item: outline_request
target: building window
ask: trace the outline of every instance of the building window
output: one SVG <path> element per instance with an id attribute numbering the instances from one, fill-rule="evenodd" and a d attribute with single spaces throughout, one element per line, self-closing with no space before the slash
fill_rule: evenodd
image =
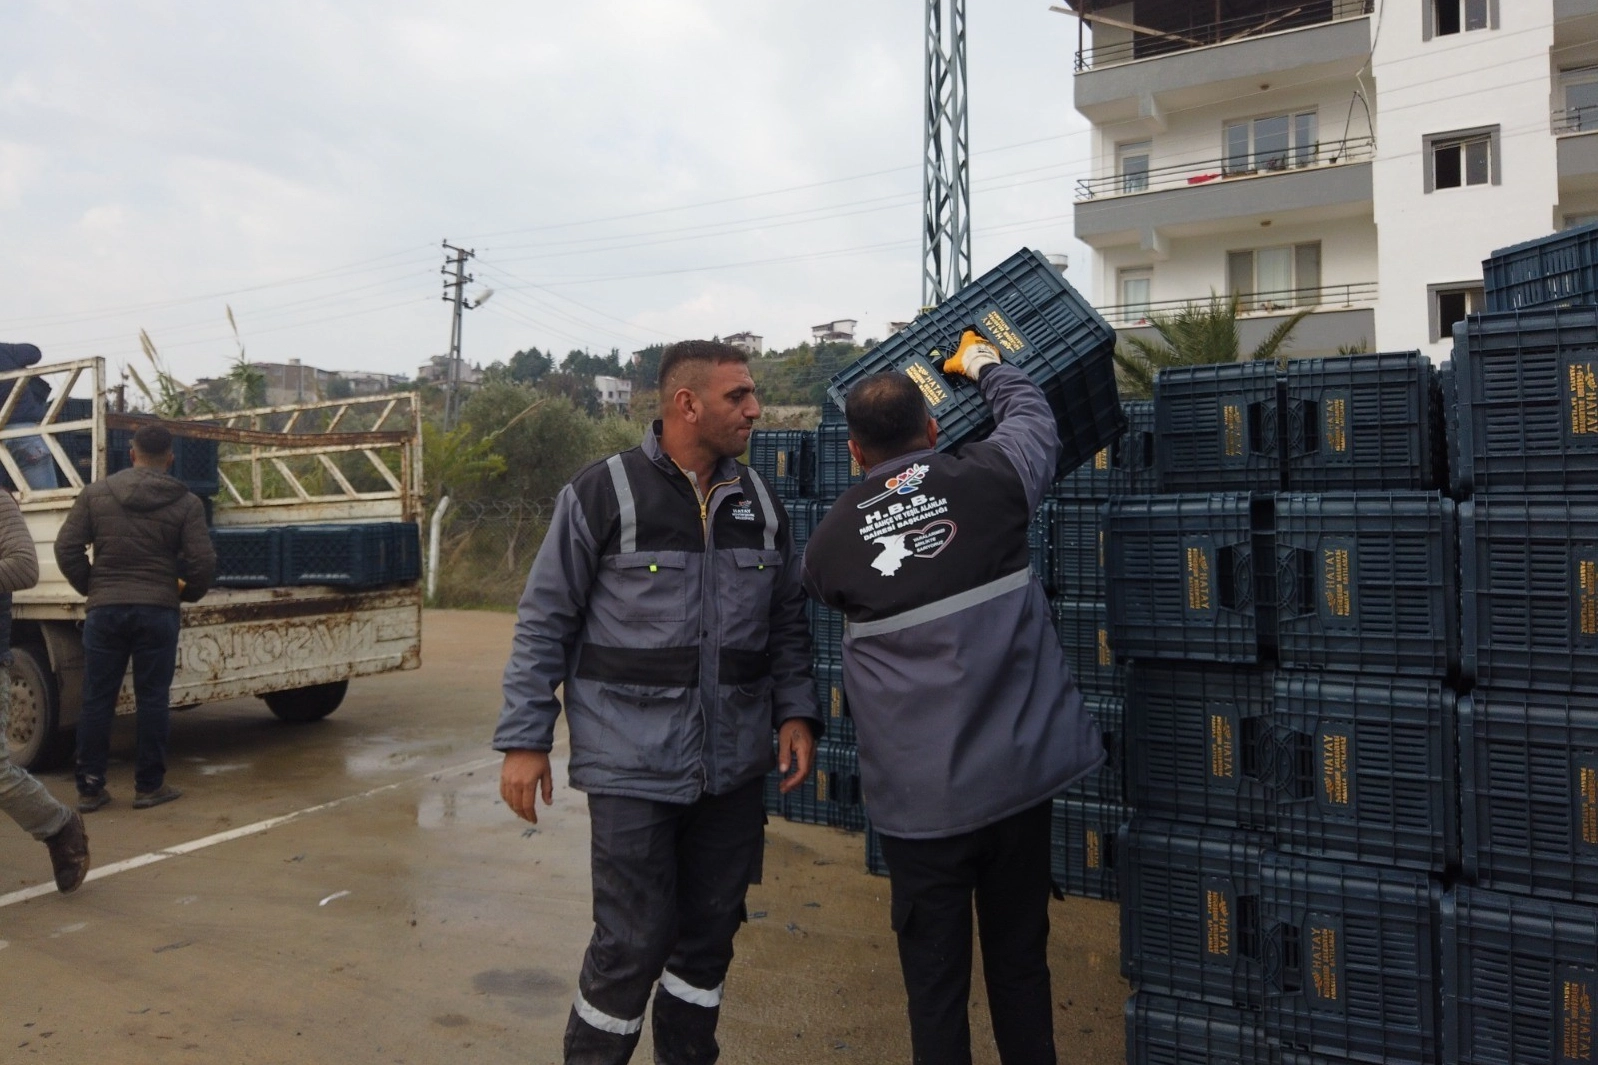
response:
<path id="1" fill-rule="evenodd" d="M 1121 180 L 1121 192 L 1132 193 L 1147 191 L 1149 184 L 1149 176 L 1151 153 L 1151 141 L 1146 140 L 1117 145 L 1117 173 Z"/>
<path id="2" fill-rule="evenodd" d="M 1306 166 L 1315 162 L 1318 155 L 1317 131 L 1318 125 L 1316 111 L 1270 116 L 1226 124 L 1224 131 L 1225 158 L 1224 171 L 1228 176 Z"/>
<path id="3" fill-rule="evenodd" d="M 1152 283 L 1152 270 L 1148 268 L 1122 269 L 1118 274 L 1122 321 L 1133 321 L 1146 319 L 1150 311 Z"/>
<path id="4" fill-rule="evenodd" d="M 1244 311 L 1270 311 L 1295 306 L 1313 306 L 1319 303 L 1321 283 L 1321 243 L 1314 242 L 1299 244 L 1228 252 L 1228 293 L 1240 298 Z"/>
<path id="5" fill-rule="evenodd" d="M 1456 283 L 1429 286 L 1431 339 L 1433 342 L 1446 341 L 1452 338 L 1454 325 L 1461 321 L 1468 315 L 1482 312 L 1485 307 L 1484 289 L 1481 283 Z"/>
<path id="6" fill-rule="evenodd" d="M 1562 71 L 1560 78 L 1563 108 L 1556 116 L 1556 133 L 1578 133 L 1598 130 L 1598 67 L 1588 67 L 1583 69 Z"/>
<path id="7" fill-rule="evenodd" d="M 1425 9 L 1427 20 L 1423 36 L 1427 38 L 1457 35 L 1462 32 L 1498 28 L 1498 0 L 1426 0 Z"/>
<path id="8" fill-rule="evenodd" d="M 1501 183 L 1499 127 L 1494 127 L 1433 135 L 1425 138 L 1424 148 L 1425 166 L 1425 190 L 1428 194 L 1436 190 Z"/>

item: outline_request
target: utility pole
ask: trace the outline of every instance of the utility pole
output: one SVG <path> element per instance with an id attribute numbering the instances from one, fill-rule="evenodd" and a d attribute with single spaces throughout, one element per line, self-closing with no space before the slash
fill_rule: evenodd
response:
<path id="1" fill-rule="evenodd" d="M 923 307 L 932 308 L 969 283 L 972 275 L 969 166 L 969 125 L 967 79 L 965 0 L 926 0 L 926 65 L 924 150 Z"/>
<path id="2" fill-rule="evenodd" d="M 446 253 L 446 261 L 440 272 L 445 276 L 443 300 L 453 304 L 450 346 L 447 365 L 445 429 L 453 429 L 460 412 L 459 389 L 461 373 L 463 312 L 473 306 L 465 300 L 464 287 L 476 279 L 465 272 L 466 261 L 476 255 L 474 251 L 453 246 L 446 240 L 441 244 Z"/>

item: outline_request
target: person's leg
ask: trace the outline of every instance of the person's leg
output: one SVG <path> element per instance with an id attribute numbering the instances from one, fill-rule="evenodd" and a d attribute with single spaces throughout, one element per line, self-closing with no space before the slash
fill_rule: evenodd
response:
<path id="1" fill-rule="evenodd" d="M 615 796 L 589 795 L 594 932 L 579 975 L 577 996 L 568 1023 L 564 1043 L 565 1065 L 624 1065 L 638 1043 L 651 989 L 660 976 L 677 935 L 676 906 L 676 837 L 683 806 Z"/>
<path id="2" fill-rule="evenodd" d="M 11 698 L 11 685 L 8 671 L 0 667 L 0 809 L 35 839 L 42 842 L 59 833 L 72 818 L 72 811 L 53 797 L 37 779 L 9 761 L 9 714 Z"/>
<path id="3" fill-rule="evenodd" d="M 137 711 L 137 758 L 135 776 L 136 792 L 146 794 L 158 791 L 164 782 L 170 714 L 170 691 L 175 669 L 181 615 L 176 608 L 133 606 L 132 643 L 133 680 Z"/>
<path id="4" fill-rule="evenodd" d="M 14 439 L 8 442 L 8 446 L 27 484 L 33 489 L 52 489 L 59 486 L 57 470 L 51 453 L 42 435 Z M 9 428 L 15 428 L 39 424 L 35 422 L 11 422 Z"/>
<path id="5" fill-rule="evenodd" d="M 1050 868 L 1050 802 L 1046 802 L 989 828 L 989 842 L 976 886 L 976 907 L 985 978 L 996 1043 L 1002 1065 L 1056 1065 L 1047 945 L 1049 930 L 1048 906 L 1052 888 Z"/>
<path id="6" fill-rule="evenodd" d="M 914 1065 L 971 1065 L 968 1007 L 972 959 L 972 896 L 977 876 L 976 865 L 980 832 L 945 839 L 913 840 L 881 836 L 883 855 L 889 868 L 893 927 L 896 933 L 907 995 Z"/>
<path id="7" fill-rule="evenodd" d="M 757 778 L 727 795 L 703 797 L 684 818 L 677 846 L 677 907 L 679 935 L 654 999 L 651 1019 L 657 1065 L 711 1065 L 719 1058 L 719 1046 L 715 1038 L 725 977 L 733 955 L 733 940 L 746 916 L 745 899 L 749 883 L 758 878 L 764 842 L 763 778 Z"/>
<path id="8" fill-rule="evenodd" d="M 84 656 L 81 712 L 77 728 L 76 779 L 79 796 L 96 796 L 105 789 L 111 730 L 115 707 L 130 654 L 124 623 L 127 607 L 97 607 L 87 612 L 82 640 Z"/>

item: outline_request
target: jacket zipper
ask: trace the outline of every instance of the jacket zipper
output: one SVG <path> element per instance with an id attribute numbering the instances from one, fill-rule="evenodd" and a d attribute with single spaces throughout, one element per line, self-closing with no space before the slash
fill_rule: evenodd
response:
<path id="1" fill-rule="evenodd" d="M 719 488 L 741 483 L 736 479 L 712 484 L 704 493 L 700 492 L 697 475 L 678 466 L 694 490 L 699 507 L 703 541 L 709 549 L 708 513 L 710 501 Z M 697 769 L 702 789 L 708 787 L 708 775 L 705 770 L 706 752 L 712 726 L 713 713 L 706 711 L 704 701 L 705 693 L 701 684 L 701 704 L 702 736 L 700 760 Z M 704 593 L 702 584 L 700 612 L 700 625 L 704 626 Z M 706 550 L 704 564 L 707 568 L 711 560 L 711 552 Z M 719 652 L 719 631 L 717 636 Z M 710 698 L 716 698 L 713 692 Z"/>

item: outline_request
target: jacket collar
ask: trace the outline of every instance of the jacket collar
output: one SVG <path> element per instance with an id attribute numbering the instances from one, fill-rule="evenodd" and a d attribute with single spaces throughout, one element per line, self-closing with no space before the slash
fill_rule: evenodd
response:
<path id="1" fill-rule="evenodd" d="M 922 457 L 936 454 L 935 449 L 927 448 L 922 448 L 902 454 L 893 458 L 885 460 L 875 465 L 865 473 L 864 478 L 869 479 L 876 477 L 879 473 L 888 471 L 890 467 L 900 467 L 911 461 Z"/>
<path id="2" fill-rule="evenodd" d="M 644 454 L 656 466 L 669 474 L 674 474 L 686 477 L 686 472 L 664 451 L 660 441 L 662 422 L 658 418 L 650 424 L 644 435 L 641 446 Z M 736 459 L 724 457 L 718 461 L 714 471 L 713 483 L 719 483 L 739 478 Z M 702 490 L 710 486 L 701 486 Z"/>

